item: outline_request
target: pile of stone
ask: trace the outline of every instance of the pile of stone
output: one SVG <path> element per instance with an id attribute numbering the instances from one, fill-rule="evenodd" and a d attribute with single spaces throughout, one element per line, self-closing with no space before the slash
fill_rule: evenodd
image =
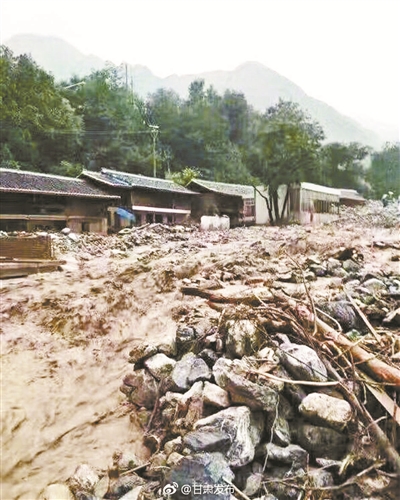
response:
<path id="1" fill-rule="evenodd" d="M 305 498 L 384 499 L 393 480 L 390 468 L 384 471 L 385 459 L 379 452 L 368 431 L 357 418 L 353 407 L 339 390 L 339 383 L 332 379 L 321 354 L 287 330 L 287 335 L 279 331 L 280 321 L 271 322 L 269 331 L 247 310 L 237 308 L 234 314 L 222 314 L 217 322 L 185 324 L 178 327 L 175 339 L 158 345 L 138 344 L 131 349 L 129 362 L 134 366 L 124 378 L 121 389 L 132 407 L 131 417 L 143 427 L 143 444 L 152 452 L 149 461 L 141 464 L 130 452 L 116 453 L 113 458 L 113 467 L 102 477 L 87 465 L 81 465 L 65 485 L 53 485 L 49 488 L 63 489 L 64 496 L 45 489 L 41 498 L 51 500 L 63 498 L 85 500 L 114 499 L 128 500 L 202 498 L 277 500 Z"/>

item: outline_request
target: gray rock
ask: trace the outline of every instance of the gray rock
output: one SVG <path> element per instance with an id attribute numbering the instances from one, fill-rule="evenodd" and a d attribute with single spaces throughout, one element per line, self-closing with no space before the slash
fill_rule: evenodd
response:
<path id="1" fill-rule="evenodd" d="M 67 482 L 70 489 L 74 492 L 81 490 L 89 492 L 92 492 L 96 484 L 99 480 L 99 477 L 92 467 L 87 464 L 80 464 L 76 469 L 73 475 L 69 478 Z"/>
<path id="2" fill-rule="evenodd" d="M 176 338 L 166 338 L 164 342 L 157 344 L 157 348 L 158 352 L 162 353 L 169 357 L 175 357 L 177 354 Z"/>
<path id="3" fill-rule="evenodd" d="M 151 345 L 140 343 L 142 344 L 135 345 L 129 353 L 130 358 L 128 362 L 136 364 L 150 357 L 155 355 L 158 351 L 156 345 Z"/>
<path id="4" fill-rule="evenodd" d="M 178 437 L 165 443 L 164 446 L 164 452 L 168 455 L 169 455 L 174 452 L 178 452 L 179 453 L 182 451 L 183 447 L 182 437 L 178 435 Z"/>
<path id="5" fill-rule="evenodd" d="M 210 368 L 212 368 L 215 363 L 219 358 L 219 356 L 216 352 L 209 348 L 205 348 L 197 355 L 205 361 Z"/>
<path id="6" fill-rule="evenodd" d="M 387 287 L 384 282 L 376 278 L 371 278 L 367 280 L 362 284 L 363 288 L 367 289 L 370 293 L 375 294 L 382 292 L 387 291 Z"/>
<path id="7" fill-rule="evenodd" d="M 194 327 L 190 326 L 178 326 L 176 333 L 176 341 L 177 353 L 181 355 L 188 352 L 192 350 L 195 345 L 197 341 L 197 333 Z"/>
<path id="8" fill-rule="evenodd" d="M 331 274 L 332 276 L 332 272 L 336 269 L 341 268 L 342 264 L 341 261 L 338 260 L 333 258 L 329 258 L 325 264 L 326 269 L 328 274 Z"/>
<path id="9" fill-rule="evenodd" d="M 71 491 L 67 485 L 58 483 L 54 483 L 47 486 L 39 495 L 38 500 L 74 500 L 74 496 Z"/>
<path id="10" fill-rule="evenodd" d="M 76 243 L 77 242 L 79 241 L 79 235 L 78 235 L 74 233 L 71 232 L 67 234 L 67 238 L 68 238 L 72 241 Z"/>
<path id="11" fill-rule="evenodd" d="M 311 485 L 315 488 L 326 488 L 334 485 L 334 482 L 332 474 L 325 470 L 321 469 L 319 469 L 315 470 L 309 471 L 308 476 L 311 482 Z"/>
<path id="12" fill-rule="evenodd" d="M 175 467 L 180 461 L 183 457 L 183 455 L 177 452 L 172 452 L 168 457 L 166 462 L 168 467 Z"/>
<path id="13" fill-rule="evenodd" d="M 124 385 L 132 387 L 132 390 L 130 394 L 129 399 L 132 403 L 140 407 L 144 407 L 147 409 L 153 408 L 157 397 L 158 396 L 157 383 L 153 376 L 145 369 L 140 369 L 126 376 L 123 380 Z"/>
<path id="14" fill-rule="evenodd" d="M 300 422 L 297 427 L 294 434 L 297 442 L 314 457 L 327 458 L 335 460 L 340 460 L 345 453 L 348 440 L 347 436 L 331 428 L 317 426 Z"/>
<path id="15" fill-rule="evenodd" d="M 350 405 L 347 401 L 321 393 L 311 393 L 303 400 L 299 407 L 299 412 L 310 421 L 315 424 L 319 424 L 323 426 L 327 426 L 337 430 L 343 430 L 352 419 L 352 409 Z"/>
<path id="16" fill-rule="evenodd" d="M 120 471 L 126 471 L 134 468 L 140 465 L 140 461 L 136 455 L 136 454 L 131 451 L 116 451 L 113 455 L 113 463 L 116 468 Z"/>
<path id="17" fill-rule="evenodd" d="M 289 445 L 291 441 L 291 437 L 289 423 L 285 418 L 278 414 L 278 417 L 274 418 L 274 422 L 272 428 L 273 442 L 281 446 L 285 446 Z"/>
<path id="18" fill-rule="evenodd" d="M 195 359 L 193 359 L 188 377 L 188 381 L 189 385 L 191 385 L 198 381 L 203 381 L 212 379 L 212 372 L 205 361 L 197 356 Z"/>
<path id="19" fill-rule="evenodd" d="M 244 404 L 253 410 L 258 410 L 273 411 L 278 403 L 278 393 L 276 389 L 269 386 L 264 381 L 257 383 L 250 381 L 247 377 L 247 372 L 248 368 L 246 363 L 241 360 L 229 360 L 225 358 L 220 358 L 215 364 L 213 368 L 214 377 L 218 386 L 226 390 L 230 395 L 232 402 L 240 404 Z"/>
<path id="20" fill-rule="evenodd" d="M 204 382 L 203 395 L 203 399 L 204 403 L 214 407 L 221 408 L 226 408 L 230 406 L 230 400 L 228 392 L 217 385 L 207 381 Z"/>
<path id="21" fill-rule="evenodd" d="M 245 486 L 243 493 L 248 496 L 252 496 L 256 494 L 260 489 L 262 484 L 263 478 L 263 474 L 261 473 L 253 473 L 247 478 Z"/>
<path id="22" fill-rule="evenodd" d="M 351 259 L 348 259 L 344 261 L 342 265 L 344 270 L 350 273 L 356 273 L 360 270 L 360 266 L 358 263 Z"/>
<path id="23" fill-rule="evenodd" d="M 99 498 L 95 495 L 91 493 L 83 491 L 77 491 L 75 494 L 75 500 L 99 500 Z"/>
<path id="24" fill-rule="evenodd" d="M 244 356 L 249 356 L 254 354 L 258 349 L 262 340 L 261 339 L 260 331 L 252 321 L 248 320 L 231 320 L 226 323 L 227 334 L 226 337 L 226 351 L 228 356 L 234 358 L 241 358 Z"/>
<path id="25" fill-rule="evenodd" d="M 210 452 L 215 451 L 225 452 L 230 448 L 231 442 L 229 434 L 211 426 L 203 426 L 201 429 L 189 432 L 183 437 L 183 444 L 196 452 L 206 451 Z"/>
<path id="26" fill-rule="evenodd" d="M 290 465 L 293 470 L 304 469 L 307 467 L 309 456 L 307 451 L 299 446 L 292 444 L 286 447 L 281 447 L 271 443 L 263 443 L 256 448 L 256 456 L 259 457 L 267 456 L 270 461 L 276 462 L 287 465 Z"/>
<path id="27" fill-rule="evenodd" d="M 344 332 L 346 332 L 351 329 L 357 329 L 359 326 L 359 321 L 355 311 L 351 303 L 345 300 L 338 300 L 340 301 L 327 302 L 319 304 L 320 308 L 338 321 Z"/>
<path id="28" fill-rule="evenodd" d="M 144 486 L 136 486 L 131 490 L 120 498 L 119 500 L 137 500 L 140 498 L 142 490 L 144 489 Z"/>
<path id="29" fill-rule="evenodd" d="M 318 277 L 322 277 L 326 275 L 327 273 L 327 271 L 325 267 L 321 265 L 315 264 L 309 266 L 311 271 Z"/>
<path id="30" fill-rule="evenodd" d="M 144 363 L 145 367 L 146 367 L 153 377 L 159 380 L 166 378 L 172 371 L 175 365 L 176 365 L 176 361 L 162 353 L 159 353 L 147 359 Z"/>
<path id="31" fill-rule="evenodd" d="M 191 369 L 192 360 L 196 358 L 195 354 L 190 352 L 183 356 L 181 360 L 178 361 L 172 371 L 170 376 L 172 388 L 177 391 L 185 391 L 189 388 L 189 384 L 188 379 Z"/>
<path id="32" fill-rule="evenodd" d="M 203 359 L 199 358 L 193 353 L 189 352 L 183 356 L 181 360 L 178 361 L 172 371 L 168 381 L 167 382 L 173 390 L 180 391 L 186 391 L 191 385 L 197 381 L 206 380 L 210 380 L 212 376 L 212 372 Z"/>
<path id="33" fill-rule="evenodd" d="M 178 464 L 171 470 L 167 476 L 163 490 L 165 497 L 167 487 L 175 489 L 171 497 L 175 500 L 184 500 L 188 498 L 196 498 L 196 493 L 193 485 L 197 485 L 202 500 L 214 500 L 217 498 L 224 500 L 230 500 L 231 496 L 230 490 L 227 486 L 223 479 L 224 478 L 231 482 L 235 477 L 223 453 L 206 453 L 196 454 L 182 458 Z M 189 495 L 182 492 L 182 486 L 189 485 L 193 490 Z M 223 487 L 217 497 L 216 487 Z M 207 485 L 208 490 L 202 490 L 202 485 Z M 176 483 L 176 488 L 173 483 Z"/>
<path id="34" fill-rule="evenodd" d="M 202 430 L 204 427 L 208 429 L 213 428 L 217 431 L 223 430 L 228 436 L 230 440 L 230 447 L 225 454 L 230 466 L 236 467 L 240 467 L 245 465 L 253 460 L 255 453 L 255 447 L 259 444 L 264 427 L 264 416 L 260 413 L 252 413 L 248 407 L 244 406 L 232 407 L 222 410 L 215 414 L 197 421 L 195 425 L 195 430 Z"/>
<path id="35" fill-rule="evenodd" d="M 307 346 L 289 343 L 291 344 L 281 344 L 279 354 L 280 359 L 285 368 L 296 378 L 303 380 L 321 382 L 327 381 L 327 372 L 326 368 L 314 350 Z"/>
<path id="36" fill-rule="evenodd" d="M 125 476 L 122 475 L 115 479 L 110 480 L 107 495 L 110 498 L 119 498 L 126 494 L 135 488 L 142 487 L 146 484 L 145 480 L 136 474 L 133 473 Z"/>

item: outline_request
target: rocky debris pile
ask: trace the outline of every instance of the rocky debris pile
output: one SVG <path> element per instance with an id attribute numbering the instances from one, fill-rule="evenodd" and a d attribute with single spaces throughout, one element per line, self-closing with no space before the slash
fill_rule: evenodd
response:
<path id="1" fill-rule="evenodd" d="M 141 226 L 123 229 L 114 235 L 103 236 L 98 234 L 90 233 L 77 234 L 72 232 L 67 228 L 59 233 L 52 234 L 53 240 L 53 244 L 57 253 L 62 255 L 63 253 L 74 252 L 87 257 L 102 255 L 106 255 L 111 252 L 115 255 L 126 256 L 127 252 L 136 246 L 147 245 L 157 246 L 167 241 L 187 241 L 191 232 L 198 230 L 197 226 L 171 226 L 163 224 L 155 223 Z"/>
<path id="2" fill-rule="evenodd" d="M 375 201 L 369 200 L 365 205 L 354 207 L 346 207 L 344 206 L 340 208 L 340 217 L 335 222 L 330 223 L 337 226 L 354 225 L 357 227 L 365 227 L 388 228 L 398 227 L 400 224 L 400 215 L 398 205 L 394 203 L 384 207 L 380 201 Z"/>
<path id="3" fill-rule="evenodd" d="M 283 294 L 271 296 L 270 290 L 249 287 L 246 294 L 233 296 L 225 290 L 208 290 L 183 287 L 182 292 L 206 298 L 213 312 L 207 320 L 189 312 L 181 318 L 174 339 L 155 345 L 139 343 L 132 346 L 129 361 L 133 367 L 123 379 L 121 389 L 132 409 L 131 417 L 143 427 L 143 442 L 150 452 L 149 461 L 141 463 L 127 450 L 116 452 L 109 470 L 99 473 L 82 464 L 65 485 L 52 485 L 42 493 L 42 499 L 112 499 L 205 498 L 282 500 L 304 498 L 379 499 L 396 497 L 400 471 L 399 443 L 395 425 L 400 423 L 398 407 L 391 397 L 394 388 L 400 387 L 400 370 L 388 359 L 384 346 L 379 346 L 381 354 L 373 354 L 366 344 L 361 347 L 333 329 L 310 311 L 311 304 L 297 303 Z"/>

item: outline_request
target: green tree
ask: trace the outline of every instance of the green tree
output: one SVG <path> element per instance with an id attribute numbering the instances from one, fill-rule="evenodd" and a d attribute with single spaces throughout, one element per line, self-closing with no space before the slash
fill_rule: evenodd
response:
<path id="1" fill-rule="evenodd" d="M 185 167 L 184 169 L 178 172 L 175 172 L 170 175 L 169 178 L 178 184 L 183 185 L 181 186 L 186 186 L 194 179 L 198 178 L 200 175 L 199 170 L 194 167 Z"/>
<path id="2" fill-rule="evenodd" d="M 269 196 L 266 200 L 271 223 L 280 221 L 284 210 L 280 213 L 278 203 L 278 187 L 285 184 L 289 187 L 292 183 L 296 183 L 310 179 L 318 169 L 319 153 L 324 134 L 320 125 L 314 121 L 296 104 L 292 102 L 280 100 L 278 104 L 268 109 L 260 122 L 256 144 L 257 148 L 252 169 L 253 173 L 265 187 L 268 187 Z"/>
<path id="3" fill-rule="evenodd" d="M 321 182 L 330 186 L 340 188 L 363 189 L 365 174 L 365 160 L 370 152 L 369 148 L 358 143 L 342 144 L 344 143 L 329 143 L 322 148 L 321 161 Z"/>
<path id="4" fill-rule="evenodd" d="M 391 191 L 395 197 L 400 196 L 400 142 L 395 143 L 386 143 L 382 151 L 373 153 L 371 159 L 371 164 L 369 169 L 367 172 L 367 179 L 371 186 L 371 195 L 373 198 L 380 199 L 383 195 Z"/>
<path id="5" fill-rule="evenodd" d="M 117 67 L 110 65 L 106 68 L 92 73 L 84 79 L 86 85 L 80 85 L 73 88 L 76 78 L 64 86 L 71 88 L 64 91 L 82 117 L 84 124 L 85 131 L 81 153 L 75 161 L 86 165 L 92 169 L 98 170 L 104 167 L 150 174 L 152 170 L 152 143 L 144 116 L 144 103 L 126 87 Z"/>
<path id="6" fill-rule="evenodd" d="M 59 87 L 54 82 L 54 78 L 43 70 L 27 54 L 15 57 L 7 47 L 0 47 L 0 100 L 1 108 L 0 125 L 1 129 L 0 142 L 0 151 L 2 166 L 7 167 L 18 165 L 22 168 L 47 172 L 52 170 L 63 159 L 72 157 L 79 141 L 82 128 L 82 120 L 75 112 L 69 101 L 63 95 Z"/>

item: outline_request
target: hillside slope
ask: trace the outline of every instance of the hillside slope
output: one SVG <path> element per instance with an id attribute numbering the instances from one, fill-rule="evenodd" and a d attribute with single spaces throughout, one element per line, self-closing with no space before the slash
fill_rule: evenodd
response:
<path id="1" fill-rule="evenodd" d="M 377 133 L 364 127 L 356 121 L 340 113 L 326 103 L 313 98 L 305 93 L 300 87 L 285 77 L 257 62 L 247 62 L 230 71 L 215 71 L 196 74 L 180 75 L 172 75 L 165 78 L 159 78 L 143 65 L 128 66 L 129 79 L 132 83 L 134 91 L 143 98 L 162 87 L 176 91 L 180 96 L 185 97 L 190 83 L 196 79 L 204 79 L 207 85 L 212 85 L 221 94 L 227 89 L 242 92 L 250 105 L 261 112 L 277 102 L 280 98 L 296 102 L 323 126 L 328 142 L 359 142 L 379 149 L 388 137 L 382 137 Z M 76 75 L 82 78 L 94 70 L 100 69 L 107 65 L 105 61 L 93 55 L 85 55 L 62 39 L 35 35 L 16 35 L 4 43 L 17 55 L 28 52 L 38 64 L 53 74 L 56 80 L 64 80 Z"/>

